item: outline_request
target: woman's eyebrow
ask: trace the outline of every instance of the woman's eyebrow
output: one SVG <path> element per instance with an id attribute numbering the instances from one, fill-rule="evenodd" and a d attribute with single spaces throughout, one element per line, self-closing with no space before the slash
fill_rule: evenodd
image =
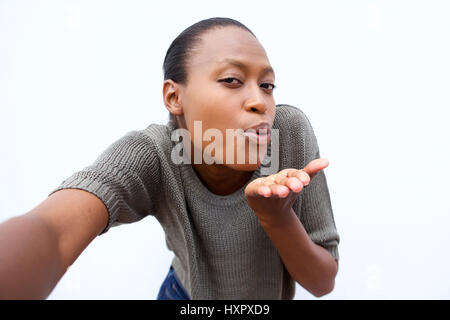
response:
<path id="1" fill-rule="evenodd" d="M 223 64 L 232 65 L 244 70 L 248 69 L 248 66 L 244 63 L 238 60 L 227 58 L 222 60 L 217 64 Z M 275 75 L 275 73 L 272 67 L 271 66 L 267 66 L 262 69 L 261 74 L 264 75 L 268 73 L 271 73 Z"/>

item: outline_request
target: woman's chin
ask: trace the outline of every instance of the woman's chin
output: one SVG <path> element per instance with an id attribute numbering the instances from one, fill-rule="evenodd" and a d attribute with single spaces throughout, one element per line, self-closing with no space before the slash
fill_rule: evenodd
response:
<path id="1" fill-rule="evenodd" d="M 255 163 L 251 163 L 235 164 L 224 164 L 228 167 L 234 170 L 239 171 L 255 171 L 259 167 L 261 163 L 259 162 Z"/>

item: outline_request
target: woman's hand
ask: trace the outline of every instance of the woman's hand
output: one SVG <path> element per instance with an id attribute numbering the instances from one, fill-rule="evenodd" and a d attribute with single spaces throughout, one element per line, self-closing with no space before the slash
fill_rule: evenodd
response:
<path id="1" fill-rule="evenodd" d="M 283 223 L 283 218 L 287 217 L 297 196 L 301 191 L 305 187 L 309 184 L 312 178 L 321 170 L 327 167 L 329 163 L 326 158 L 320 158 L 312 161 L 301 170 L 293 169 L 285 169 L 275 174 L 269 176 L 256 179 L 246 186 L 245 194 L 248 204 L 254 211 L 261 222 L 273 224 Z"/>

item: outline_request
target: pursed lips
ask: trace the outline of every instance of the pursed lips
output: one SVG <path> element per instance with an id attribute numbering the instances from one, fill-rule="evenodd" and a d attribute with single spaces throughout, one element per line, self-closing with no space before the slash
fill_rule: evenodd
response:
<path id="1" fill-rule="evenodd" d="M 243 135 L 247 136 L 251 139 L 257 142 L 267 142 L 270 138 L 270 127 L 268 123 L 260 123 L 256 125 L 249 128 L 244 131 Z"/>

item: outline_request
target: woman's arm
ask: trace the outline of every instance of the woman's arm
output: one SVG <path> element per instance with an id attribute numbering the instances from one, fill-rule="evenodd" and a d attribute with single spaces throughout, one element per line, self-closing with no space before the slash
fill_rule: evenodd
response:
<path id="1" fill-rule="evenodd" d="M 329 293 L 333 290 L 338 267 L 337 262 L 326 249 L 314 243 L 309 237 L 305 229 L 292 208 L 287 212 L 279 212 L 278 214 L 285 217 L 279 224 L 272 224 L 261 221 L 261 225 L 277 249 L 283 262 L 291 276 L 303 287 L 315 296 L 319 297 Z"/>
<path id="2" fill-rule="evenodd" d="M 311 181 L 316 174 L 328 166 L 328 160 L 323 158 L 312 160 L 303 170 L 291 169 L 285 169 L 276 174 L 256 179 L 246 187 L 245 194 L 249 204 L 256 214 L 261 225 L 277 249 L 283 262 L 291 276 L 308 291 L 318 297 L 331 292 L 334 287 L 334 280 L 338 270 L 338 266 L 333 257 L 326 249 L 314 243 L 311 239 L 292 207 L 298 195 Z"/>
<path id="3" fill-rule="evenodd" d="M 77 189 L 64 189 L 54 193 L 36 207 L 26 214 L 12 218 L 0 224 L 0 299 L 46 299 L 68 268 L 95 237 L 104 229 L 108 222 L 108 212 L 102 201 L 89 192 Z"/>

